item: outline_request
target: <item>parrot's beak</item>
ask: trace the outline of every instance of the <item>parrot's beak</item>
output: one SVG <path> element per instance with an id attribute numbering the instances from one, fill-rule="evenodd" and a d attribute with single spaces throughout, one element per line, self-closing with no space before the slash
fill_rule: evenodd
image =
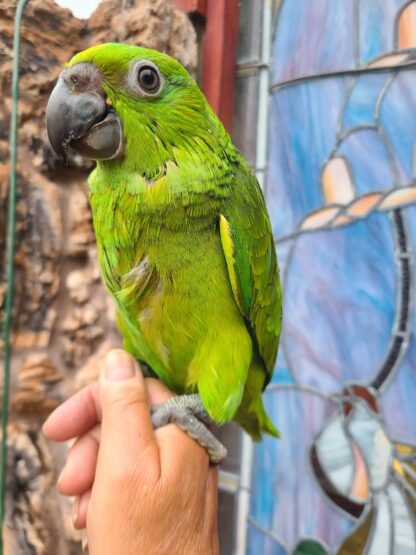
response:
<path id="1" fill-rule="evenodd" d="M 122 157 L 124 153 L 124 143 L 122 123 L 115 111 L 109 106 L 104 92 L 101 86 L 102 78 L 98 69 L 91 63 L 79 63 L 63 71 L 49 99 L 46 112 L 46 123 L 49 140 L 54 151 L 66 162 L 68 146 L 81 155 L 87 158 L 97 160 L 109 160 Z"/>

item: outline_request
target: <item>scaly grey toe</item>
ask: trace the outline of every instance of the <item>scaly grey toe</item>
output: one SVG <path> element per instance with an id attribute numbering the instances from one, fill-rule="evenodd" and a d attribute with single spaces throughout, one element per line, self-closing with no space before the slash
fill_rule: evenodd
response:
<path id="1" fill-rule="evenodd" d="M 173 397 L 168 400 L 164 403 L 152 409 L 152 422 L 155 429 L 162 427 L 170 423 L 174 423 L 203 447 L 207 451 L 211 464 L 219 464 L 226 456 L 227 450 L 209 430 L 204 423 L 211 422 L 207 412 L 202 403 L 198 394 L 184 395 Z"/>

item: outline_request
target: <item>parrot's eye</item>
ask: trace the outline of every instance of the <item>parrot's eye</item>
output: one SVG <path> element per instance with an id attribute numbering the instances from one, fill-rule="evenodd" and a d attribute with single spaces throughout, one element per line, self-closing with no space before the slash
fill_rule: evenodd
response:
<path id="1" fill-rule="evenodd" d="M 148 66 L 143 66 L 139 68 L 138 75 L 138 83 L 140 87 L 145 93 L 150 94 L 154 94 L 159 91 L 160 83 L 160 78 L 158 73 L 154 67 Z"/>
<path id="2" fill-rule="evenodd" d="M 162 89 L 164 82 L 162 74 L 156 64 L 151 61 L 145 60 L 141 60 L 139 61 L 134 61 L 131 66 L 127 76 L 126 84 L 128 89 L 133 93 L 141 97 L 156 97 Z"/>
<path id="3" fill-rule="evenodd" d="M 157 65 L 151 61 L 145 60 L 138 61 L 134 61 L 127 76 L 127 86 L 130 90 L 132 92 L 142 97 L 154 97 L 158 95 L 163 87 L 164 79 Z"/>

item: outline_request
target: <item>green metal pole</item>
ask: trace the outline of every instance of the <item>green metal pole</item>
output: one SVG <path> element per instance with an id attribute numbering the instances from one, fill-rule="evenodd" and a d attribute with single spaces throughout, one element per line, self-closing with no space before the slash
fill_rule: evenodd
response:
<path id="1" fill-rule="evenodd" d="M 13 297 L 16 217 L 17 169 L 18 102 L 19 84 L 20 29 L 22 16 L 27 0 L 19 0 L 16 10 L 14 26 L 12 87 L 12 106 L 10 132 L 10 175 L 8 197 L 8 239 L 6 260 L 7 282 L 7 290 L 4 308 L 3 335 L 3 351 L 4 357 L 3 380 L 3 397 L 1 423 L 2 434 L 1 445 L 0 490 L 0 555 L 4 553 L 3 534 L 3 528 L 5 517 L 5 502 L 7 467 L 7 435 L 8 413 L 10 382 L 11 343 L 10 338 L 11 332 Z"/>

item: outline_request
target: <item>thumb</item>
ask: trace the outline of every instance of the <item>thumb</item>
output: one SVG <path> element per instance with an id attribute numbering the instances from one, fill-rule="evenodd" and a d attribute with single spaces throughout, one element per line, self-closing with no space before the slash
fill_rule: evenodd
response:
<path id="1" fill-rule="evenodd" d="M 100 399 L 102 411 L 102 427 L 101 432 L 100 459 L 108 458 L 111 464 L 124 466 L 134 459 L 137 463 L 140 457 L 152 443 L 156 445 L 150 414 L 150 409 L 145 381 L 139 366 L 135 359 L 124 350 L 113 350 L 107 354 L 100 378 Z"/>

